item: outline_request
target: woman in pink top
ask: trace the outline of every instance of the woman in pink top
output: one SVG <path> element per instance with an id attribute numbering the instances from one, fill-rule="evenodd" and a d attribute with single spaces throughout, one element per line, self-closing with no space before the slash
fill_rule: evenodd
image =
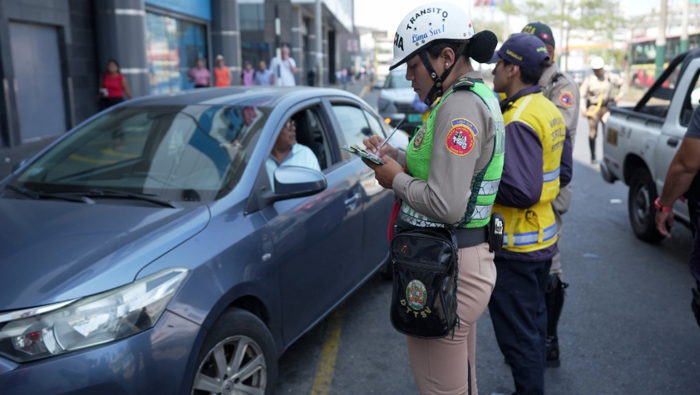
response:
<path id="1" fill-rule="evenodd" d="M 198 58 L 196 67 L 191 69 L 188 74 L 189 78 L 193 80 L 195 88 L 204 88 L 210 86 L 210 74 L 209 70 L 205 66 L 205 62 L 203 58 Z"/>
<path id="2" fill-rule="evenodd" d="M 110 59 L 107 64 L 107 71 L 102 80 L 100 92 L 101 96 L 100 99 L 101 109 L 103 110 L 124 101 L 124 93 L 130 100 L 132 97 L 126 78 L 120 73 L 119 65 L 114 59 Z"/>

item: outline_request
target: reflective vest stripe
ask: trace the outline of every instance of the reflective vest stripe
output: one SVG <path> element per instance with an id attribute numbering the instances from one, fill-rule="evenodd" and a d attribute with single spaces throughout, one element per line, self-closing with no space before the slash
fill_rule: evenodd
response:
<path id="1" fill-rule="evenodd" d="M 513 246 L 520 246 L 533 245 L 538 243 L 539 232 L 535 231 L 535 232 L 519 233 L 513 234 Z M 543 242 L 549 241 L 557 235 L 557 228 L 555 224 L 543 230 Z M 505 233 L 503 244 L 508 245 L 509 239 L 509 235 Z"/>
<path id="2" fill-rule="evenodd" d="M 479 191 L 479 195 L 482 196 L 486 196 L 496 194 L 498 190 L 498 188 L 500 184 L 500 179 L 496 179 L 498 180 L 486 181 L 482 181 L 480 190 Z"/>
<path id="3" fill-rule="evenodd" d="M 557 180 L 560 176 L 560 171 L 561 169 L 562 168 L 558 167 L 554 170 L 543 174 L 543 180 L 545 183 L 550 182 Z"/>

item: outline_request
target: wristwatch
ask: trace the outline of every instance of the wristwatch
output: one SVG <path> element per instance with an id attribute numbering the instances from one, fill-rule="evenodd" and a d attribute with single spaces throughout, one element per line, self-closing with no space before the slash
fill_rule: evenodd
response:
<path id="1" fill-rule="evenodd" d="M 654 203 L 655 209 L 658 211 L 665 212 L 672 211 L 672 207 L 662 206 L 660 204 L 660 197 L 657 197 L 657 198 Z"/>

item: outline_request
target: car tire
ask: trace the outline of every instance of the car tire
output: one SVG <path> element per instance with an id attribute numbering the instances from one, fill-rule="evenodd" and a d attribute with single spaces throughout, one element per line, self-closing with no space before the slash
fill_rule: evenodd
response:
<path id="1" fill-rule="evenodd" d="M 274 394 L 278 372 L 278 362 L 276 357 L 274 341 L 267 327 L 260 319 L 250 312 L 237 308 L 231 308 L 218 318 L 206 337 L 204 341 L 197 360 L 191 391 L 191 395 L 237 393 L 236 389 L 243 390 L 253 388 L 267 395 Z"/>
<path id="2" fill-rule="evenodd" d="M 645 168 L 639 168 L 634 172 L 629 184 L 628 209 L 630 221 L 635 234 L 640 239 L 646 242 L 652 243 L 656 243 L 663 239 L 663 236 L 657 231 L 655 223 L 656 213 L 654 202 L 657 197 L 656 187 L 650 174 Z"/>

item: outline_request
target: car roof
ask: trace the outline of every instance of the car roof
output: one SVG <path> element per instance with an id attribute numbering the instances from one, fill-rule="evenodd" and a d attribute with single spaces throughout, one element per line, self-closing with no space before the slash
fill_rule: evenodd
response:
<path id="1" fill-rule="evenodd" d="M 235 87 L 201 88 L 167 94 L 147 96 L 127 101 L 121 106 L 165 106 L 170 105 L 174 106 L 197 105 L 238 105 L 268 107 L 274 107 L 281 102 L 290 99 L 294 101 L 300 101 L 325 96 L 341 96 L 357 100 L 357 96 L 342 90 L 329 88 L 305 87 L 247 87 L 237 86 Z"/>

